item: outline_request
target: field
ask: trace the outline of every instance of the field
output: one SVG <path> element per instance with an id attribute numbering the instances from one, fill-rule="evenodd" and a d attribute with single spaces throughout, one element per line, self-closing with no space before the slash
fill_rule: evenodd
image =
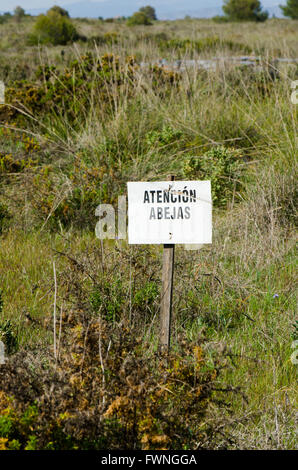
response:
<path id="1" fill-rule="evenodd" d="M 5 103 L 0 108 L 0 339 L 5 344 L 6 363 L 0 366 L 0 449 L 201 449 L 292 449 L 296 448 L 297 404 L 297 368 L 293 341 L 298 340 L 296 255 L 297 215 L 297 105 L 291 100 L 292 82 L 298 79 L 298 21 L 274 19 L 258 24 L 216 23 L 211 20 L 158 21 L 152 26 L 129 27 L 121 22 L 108 23 L 89 19 L 73 20 L 82 38 L 74 44 L 63 46 L 34 46 L 26 42 L 35 19 L 27 17 L 17 23 L 12 19 L 0 26 L 0 79 L 6 84 Z M 162 247 L 157 245 L 129 246 L 125 240 L 98 240 L 95 235 L 95 207 L 104 202 L 117 207 L 117 197 L 126 194 L 126 181 L 163 181 L 171 173 L 178 179 L 211 179 L 213 194 L 213 244 L 192 252 L 179 245 L 176 250 L 171 351 L 168 357 L 158 354 Z M 216 68 L 172 67 L 175 61 L 202 60 L 243 56 L 257 57 L 255 65 L 237 65 L 231 60 L 217 60 Z"/>

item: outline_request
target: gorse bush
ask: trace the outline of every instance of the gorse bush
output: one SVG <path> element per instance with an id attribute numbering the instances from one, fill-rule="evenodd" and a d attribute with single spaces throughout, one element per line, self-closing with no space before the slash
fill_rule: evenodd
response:
<path id="1" fill-rule="evenodd" d="M 11 128 L 2 128 L 0 131 L 0 138 L 4 139 L 3 151 L 0 152 L 0 182 L 5 180 L 8 182 L 11 177 L 13 179 L 16 174 L 25 174 L 36 167 L 40 163 L 39 159 L 40 143 L 33 137 L 29 137 L 27 134 L 17 131 L 13 125 Z M 11 217 L 9 213 L 8 207 L 0 202 L 0 233 L 2 228 L 6 227 Z M 6 152 L 9 148 L 11 153 Z"/>
<path id="2" fill-rule="evenodd" d="M 89 324 L 88 331 L 78 325 L 73 329 L 72 339 L 74 343 L 66 356 L 62 355 L 55 373 L 52 363 L 44 368 L 34 357 L 30 370 L 28 362 L 29 357 L 16 355 L 0 372 L 1 379 L 0 404 L 0 443 L 2 450 L 23 449 L 27 450 L 114 449 L 192 449 L 194 445 L 203 445 L 213 433 L 203 421 L 218 376 L 218 367 L 206 366 L 201 346 L 184 347 L 184 354 L 171 354 L 167 361 L 140 353 L 144 347 L 139 340 L 132 340 L 133 331 L 123 328 L 121 332 L 106 329 L 104 324 Z M 103 363 L 98 356 L 99 337 Z M 23 360 L 22 372 L 16 373 L 16 369 Z M 31 388 L 30 396 L 27 387 Z"/>
<path id="3" fill-rule="evenodd" d="M 161 130 L 157 130 L 148 132 L 145 137 L 146 143 L 149 147 L 157 147 L 161 148 L 166 147 L 167 149 L 169 145 L 177 142 L 182 136 L 182 132 L 178 130 L 174 130 L 171 126 L 163 126 Z"/>
<path id="4" fill-rule="evenodd" d="M 212 149 L 200 157 L 192 157 L 186 158 L 183 169 L 185 177 L 190 179 L 207 180 L 211 180 L 212 198 L 214 205 L 219 206 L 226 206 L 228 202 L 240 188 L 240 178 L 243 166 L 241 157 L 243 156 L 240 151 L 235 149 L 227 148 L 220 146 Z"/>
<path id="5" fill-rule="evenodd" d="M 92 227 L 94 224 L 94 212 L 99 202 L 113 202 L 112 183 L 114 179 L 114 175 L 104 166 L 88 168 L 85 163 L 78 158 L 74 163 L 73 167 L 66 170 L 62 173 L 57 171 L 52 165 L 45 166 L 41 169 L 33 170 L 30 176 L 31 186 L 29 191 L 33 209 L 37 220 L 41 223 L 51 217 L 50 226 L 54 229 L 61 225 L 66 227 L 71 225 L 78 228 L 83 227 Z"/>
<path id="6" fill-rule="evenodd" d="M 157 354 L 141 333 L 139 318 L 144 315 L 143 305 L 152 305 L 156 296 L 156 285 L 152 282 L 133 292 L 131 323 L 127 296 L 120 281 L 111 288 L 106 281 L 111 277 L 108 273 L 98 276 L 94 270 L 94 255 L 84 261 L 72 258 L 61 279 L 72 280 L 65 301 L 72 299 L 72 307 L 61 312 L 61 335 L 55 361 L 52 348 L 43 347 L 19 352 L 8 359 L 5 367 L 0 367 L 0 444 L 3 449 L 53 449 L 58 450 L 79 449 L 191 449 L 195 446 L 211 446 L 215 426 L 204 421 L 209 405 L 216 401 L 214 393 L 224 360 L 208 356 L 204 352 L 204 336 L 200 335 L 193 343 L 180 334 L 176 348 L 168 356 Z M 83 282 L 84 275 L 89 272 L 91 283 Z M 133 259 L 135 265 L 141 260 Z"/>
<path id="7" fill-rule="evenodd" d="M 121 92 L 126 84 L 127 98 L 134 98 L 135 82 L 138 78 L 138 67 L 133 57 L 128 56 L 124 62 L 120 62 L 119 57 L 112 54 L 106 54 L 99 58 L 88 52 L 78 60 L 71 62 L 69 66 L 61 72 L 53 66 L 39 67 L 36 72 L 36 82 L 18 81 L 6 89 L 6 103 L 13 106 L 0 105 L 0 121 L 19 121 L 23 124 L 28 121 L 28 112 L 40 118 L 52 113 L 67 119 L 73 126 L 81 124 L 83 117 L 87 118 L 90 112 L 101 115 L 107 115 L 115 110 L 116 105 L 121 102 Z M 153 88 L 159 95 L 165 95 L 179 80 L 178 75 L 157 66 L 151 66 L 148 77 L 152 79 Z"/>
<path id="8" fill-rule="evenodd" d="M 118 44 L 120 39 L 120 35 L 117 32 L 113 31 L 112 32 L 108 32 L 101 35 L 98 35 L 89 37 L 87 41 L 90 46 L 90 47 L 95 45 L 93 44 L 102 45 L 106 44 L 111 45 Z"/>
<path id="9" fill-rule="evenodd" d="M 2 411 L 0 414 L 0 450 L 20 450 L 22 446 L 22 440 L 24 440 L 23 445 L 23 450 L 35 450 L 35 446 L 34 444 L 36 439 L 34 433 L 31 431 L 38 412 L 35 406 L 28 406 L 22 414 L 19 409 L 15 408 L 15 404 L 13 399 L 8 397 L 1 390 L 0 395 L 0 407 Z"/>
<path id="10" fill-rule="evenodd" d="M 17 104 L 19 108 L 26 110 L 36 115 L 45 115 L 52 111 L 58 114 L 63 113 L 69 120 L 74 121 L 80 114 L 86 115 L 91 105 L 89 93 L 96 87 L 98 94 L 97 99 L 97 103 L 93 103 L 93 106 L 99 105 L 102 106 L 110 102 L 106 87 L 115 83 L 118 87 L 122 84 L 126 74 L 133 70 L 133 65 L 121 66 L 117 57 L 108 54 L 104 56 L 98 62 L 93 58 L 91 54 L 87 54 L 79 60 L 74 61 L 60 74 L 55 67 L 40 67 L 36 72 L 36 83 L 29 83 L 25 81 L 16 82 L 13 87 L 7 89 L 6 94 L 6 99 L 8 103 Z M 17 118 L 25 120 L 24 115 L 20 114 L 17 111 L 9 110 L 2 105 L 2 110 L 8 113 L 8 118 L 13 119 Z"/>
<path id="11" fill-rule="evenodd" d="M 37 19 L 32 33 L 29 38 L 30 44 L 41 44 L 64 45 L 75 41 L 79 39 L 79 35 L 75 27 L 70 20 L 66 17 L 55 11 L 50 11 L 45 15 L 40 15 Z"/>

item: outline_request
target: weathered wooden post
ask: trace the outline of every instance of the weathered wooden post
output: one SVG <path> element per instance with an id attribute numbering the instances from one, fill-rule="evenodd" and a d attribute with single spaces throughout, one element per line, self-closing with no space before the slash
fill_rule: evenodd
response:
<path id="1" fill-rule="evenodd" d="M 161 296 L 160 319 L 160 350 L 163 352 L 168 352 L 170 347 L 170 331 L 171 327 L 172 305 L 173 281 L 174 270 L 174 266 L 175 244 L 164 244 L 163 253 L 162 280 Z M 171 174 L 168 178 L 169 181 L 174 181 L 175 177 Z"/>
<path id="2" fill-rule="evenodd" d="M 161 293 L 160 316 L 159 350 L 168 353 L 170 346 L 170 337 L 172 305 L 175 243 L 187 245 L 208 244 L 212 242 L 212 206 L 210 181 L 176 181 L 172 174 L 166 181 L 142 182 L 128 182 L 128 244 L 163 244 L 162 284 Z"/>

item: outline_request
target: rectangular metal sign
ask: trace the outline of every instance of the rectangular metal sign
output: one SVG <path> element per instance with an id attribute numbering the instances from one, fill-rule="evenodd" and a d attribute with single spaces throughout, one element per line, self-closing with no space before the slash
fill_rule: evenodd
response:
<path id="1" fill-rule="evenodd" d="M 210 181 L 165 181 L 161 182 L 128 182 L 128 244 L 212 244 L 212 210 L 211 187 Z"/>

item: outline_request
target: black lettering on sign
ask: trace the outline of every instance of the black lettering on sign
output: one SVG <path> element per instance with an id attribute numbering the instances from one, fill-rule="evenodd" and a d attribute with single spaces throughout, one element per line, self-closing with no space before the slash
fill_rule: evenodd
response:
<path id="1" fill-rule="evenodd" d="M 179 206 L 178 208 L 174 206 L 175 207 L 170 207 L 166 206 L 168 207 L 160 207 L 154 208 L 153 206 L 150 210 L 149 220 L 154 220 L 158 219 L 159 220 L 164 219 L 168 220 L 173 219 L 171 220 L 180 219 L 190 219 L 191 214 L 189 206 L 183 207 Z"/>
<path id="2" fill-rule="evenodd" d="M 155 214 L 154 208 L 151 208 L 150 213 L 150 215 L 149 220 L 156 219 Z"/>
<path id="3" fill-rule="evenodd" d="M 164 201 L 165 203 L 169 203 L 170 201 L 170 195 L 169 191 L 166 191 L 165 189 L 164 194 Z"/>
<path id="4" fill-rule="evenodd" d="M 149 220 L 187 220 L 191 219 L 191 207 L 183 205 L 187 203 L 197 203 L 196 190 L 190 189 L 189 191 L 185 185 L 184 190 L 175 190 L 171 189 L 159 190 L 144 190 L 143 204 L 170 204 L 167 206 L 163 206 L 151 207 L 150 210 Z"/>
<path id="5" fill-rule="evenodd" d="M 190 190 L 190 201 L 188 202 L 196 202 L 196 190 Z"/>
<path id="6" fill-rule="evenodd" d="M 179 203 L 196 202 L 196 190 L 188 190 L 184 187 L 183 191 L 160 190 L 156 190 L 144 191 L 144 196 L 143 203 L 160 203 L 158 204 L 165 203 Z"/>

